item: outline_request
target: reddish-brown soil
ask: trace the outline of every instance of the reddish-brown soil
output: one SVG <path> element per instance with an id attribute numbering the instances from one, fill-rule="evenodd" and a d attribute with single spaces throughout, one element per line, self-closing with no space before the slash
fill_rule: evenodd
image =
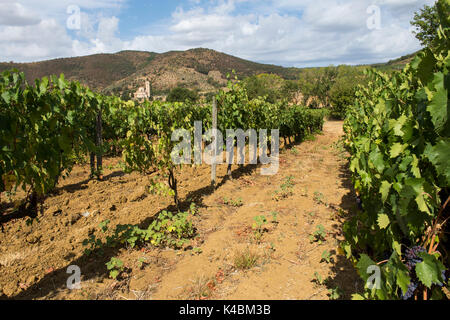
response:
<path id="1" fill-rule="evenodd" d="M 262 176 L 257 166 L 233 167 L 233 180 L 226 179 L 226 165 L 218 167 L 219 186 L 213 191 L 210 187 L 210 170 L 209 166 L 185 167 L 178 174 L 181 208 L 188 208 L 193 201 L 199 208 L 199 214 L 192 219 L 198 235 L 182 250 L 125 247 L 105 250 L 103 256 L 85 256 L 82 241 L 99 228 L 101 222 L 109 219 L 111 228 L 119 224 L 144 224 L 162 210 L 175 210 L 172 198 L 147 194 L 148 177 L 137 174 L 124 174 L 116 167 L 120 159 L 105 159 L 105 181 L 88 180 L 89 166 L 77 166 L 69 177 L 59 185 L 56 193 L 45 200 L 43 214 L 31 226 L 26 223 L 27 219 L 13 220 L 4 225 L 4 232 L 0 234 L 0 296 L 4 298 L 23 299 L 277 299 L 330 299 L 330 289 L 340 288 L 342 298 L 348 298 L 362 287 L 353 266 L 338 251 L 338 241 L 342 239 L 341 225 L 356 207 L 346 167 L 345 153 L 339 146 L 338 140 L 342 134 L 342 122 L 327 121 L 323 132 L 313 140 L 281 150 L 280 169 L 276 176 Z M 112 257 L 118 257 L 125 263 L 126 271 L 118 281 L 110 279 L 105 263 Z M 68 277 L 67 268 L 72 265 L 80 266 L 82 277 L 81 289 L 69 290 L 66 285 Z M 237 268 L 236 257 L 245 256 L 249 252 L 257 259 L 248 271 Z M 262 215 L 267 218 L 260 241 L 256 241 L 253 227 L 254 217 Z M 293 181 L 292 194 L 282 197 L 274 195 L 290 175 Z M 327 235 L 322 243 L 310 241 L 310 236 L 320 225 L 324 227 Z M 236 207 L 224 204 L 224 198 L 236 200 L 242 199 L 242 206 Z M 323 261 L 322 256 L 326 249 L 332 257 L 329 262 Z M 321 284 L 315 281 L 317 275 L 326 281 Z M 3 209 L 11 204 L 3 203 Z M 275 222 L 272 216 L 277 213 Z"/>

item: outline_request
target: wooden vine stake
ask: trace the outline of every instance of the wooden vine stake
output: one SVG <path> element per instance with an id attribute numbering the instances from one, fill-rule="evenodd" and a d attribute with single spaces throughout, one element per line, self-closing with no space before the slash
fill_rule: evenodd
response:
<path id="1" fill-rule="evenodd" d="M 103 178 L 103 161 L 102 157 L 103 149 L 102 128 L 102 114 L 101 109 L 100 109 L 97 115 L 96 128 L 96 143 L 98 148 L 97 155 L 97 167 L 98 177 L 101 181 Z"/>
<path id="2" fill-rule="evenodd" d="M 217 111 L 217 102 L 215 97 L 213 97 L 212 110 L 212 126 L 214 138 L 214 143 L 215 145 L 213 153 L 213 159 L 211 169 L 211 185 L 214 189 L 216 185 L 216 172 L 217 166 L 216 161 L 218 144 L 217 137 L 217 116 L 218 112 Z"/>
<path id="3" fill-rule="evenodd" d="M 90 154 L 91 179 L 96 175 L 99 180 L 103 180 L 102 170 L 103 172 L 102 165 L 103 161 L 102 156 L 102 147 L 103 143 L 102 134 L 102 114 L 100 109 L 96 117 L 95 124 L 95 145 L 97 149 L 96 153 L 92 152 Z M 96 166 L 95 164 L 95 160 L 97 160 Z"/>

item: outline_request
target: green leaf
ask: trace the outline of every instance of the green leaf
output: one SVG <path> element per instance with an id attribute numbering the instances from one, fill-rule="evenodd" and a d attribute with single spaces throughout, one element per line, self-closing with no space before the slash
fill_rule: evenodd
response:
<path id="1" fill-rule="evenodd" d="M 416 62 L 416 67 L 418 70 L 417 74 L 423 85 L 430 81 L 433 75 L 434 70 L 436 62 L 436 57 L 435 59 L 434 55 L 428 47 L 424 52 L 422 59 L 418 60 L 420 62 L 417 67 L 417 63 Z"/>
<path id="2" fill-rule="evenodd" d="M 378 224 L 381 229 L 386 229 L 390 223 L 390 221 L 389 217 L 385 214 L 379 214 L 378 217 L 378 221 L 377 219 Z"/>
<path id="3" fill-rule="evenodd" d="M 397 254 L 398 255 L 400 256 L 401 254 L 401 244 L 398 242 L 394 240 L 392 246 L 392 247 Z"/>
<path id="4" fill-rule="evenodd" d="M 46 91 L 49 81 L 47 77 L 43 77 L 40 83 L 39 89 L 41 94 L 46 92 Z"/>
<path id="5" fill-rule="evenodd" d="M 402 137 L 404 134 L 405 133 L 401 130 L 408 119 L 404 114 L 397 119 L 393 119 L 389 120 L 389 125 L 393 130 L 395 135 L 398 136 Z"/>
<path id="6" fill-rule="evenodd" d="M 1 96 L 6 103 L 8 104 L 10 103 L 10 99 L 11 97 L 9 92 L 8 91 L 4 91 L 1 95 Z"/>
<path id="7" fill-rule="evenodd" d="M 401 269 L 397 269 L 397 284 L 402 290 L 405 294 L 407 292 L 411 279 L 409 275 L 409 270 L 405 267 Z"/>
<path id="8" fill-rule="evenodd" d="M 413 160 L 411 164 L 411 171 L 416 178 L 421 178 L 421 174 L 419 166 L 419 162 L 418 158 L 414 155 L 413 156 Z"/>
<path id="9" fill-rule="evenodd" d="M 378 147 L 377 149 L 376 149 L 370 153 L 369 158 L 369 159 L 377 170 L 378 172 L 382 173 L 385 167 L 385 164 L 383 156 L 379 151 Z"/>
<path id="10" fill-rule="evenodd" d="M 363 298 L 365 297 L 359 294 L 352 294 L 351 299 L 352 300 L 358 301 L 365 300 L 367 299 Z"/>
<path id="11" fill-rule="evenodd" d="M 427 108 L 427 110 L 431 115 L 433 124 L 438 132 L 441 131 L 448 120 L 448 91 L 445 89 L 443 84 L 444 80 L 444 75 L 441 73 L 437 73 L 433 82 L 437 88 L 437 92 L 434 93 L 431 102 Z"/>
<path id="12" fill-rule="evenodd" d="M 431 144 L 427 144 L 424 154 L 430 161 L 435 167 L 437 172 L 446 178 L 446 183 L 450 184 L 450 138 L 443 138 L 438 140 L 437 144 L 435 146 L 431 146 Z"/>
<path id="13" fill-rule="evenodd" d="M 117 270 L 114 270 L 110 271 L 110 276 L 111 278 L 116 279 L 118 276 L 120 272 Z"/>
<path id="14" fill-rule="evenodd" d="M 433 255 L 428 254 L 424 252 L 418 254 L 423 260 L 423 262 L 417 264 L 415 268 L 416 269 L 416 273 L 420 281 L 426 286 L 431 289 L 432 284 L 436 284 L 440 285 L 443 283 L 442 274 L 441 272 L 445 270 L 445 266 Z"/>
<path id="15" fill-rule="evenodd" d="M 429 213 L 429 210 L 425 200 L 425 193 L 424 189 L 425 179 L 420 179 L 413 178 L 405 180 L 405 185 L 410 187 L 413 191 L 413 193 L 409 193 L 410 196 L 415 196 L 415 200 L 417 204 L 420 211 L 424 212 Z"/>
<path id="16" fill-rule="evenodd" d="M 367 273 L 368 268 L 371 266 L 377 265 L 376 264 L 368 255 L 364 254 L 362 254 L 356 266 L 359 273 L 362 279 L 366 282 L 370 276 L 371 275 Z"/>
<path id="17" fill-rule="evenodd" d="M 429 213 L 429 210 L 427 205 L 425 201 L 424 195 L 422 194 L 419 195 L 415 198 L 417 204 L 420 211 L 427 213 Z"/>
<path id="18" fill-rule="evenodd" d="M 391 148 L 390 153 L 391 158 L 395 158 L 399 156 L 407 147 L 407 145 L 399 143 L 394 143 Z"/>
<path id="19" fill-rule="evenodd" d="M 391 188 L 392 184 L 387 181 L 384 181 L 381 183 L 380 192 L 382 196 L 382 199 L 383 203 L 386 202 L 388 196 Z"/>

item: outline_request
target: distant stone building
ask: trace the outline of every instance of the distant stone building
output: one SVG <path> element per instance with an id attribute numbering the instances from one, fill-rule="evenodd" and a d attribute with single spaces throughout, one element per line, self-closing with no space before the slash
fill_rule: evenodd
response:
<path id="1" fill-rule="evenodd" d="M 151 95 L 150 84 L 150 82 L 149 81 L 145 81 L 145 87 L 140 87 L 137 92 L 134 93 L 134 98 L 137 99 L 149 99 Z"/>

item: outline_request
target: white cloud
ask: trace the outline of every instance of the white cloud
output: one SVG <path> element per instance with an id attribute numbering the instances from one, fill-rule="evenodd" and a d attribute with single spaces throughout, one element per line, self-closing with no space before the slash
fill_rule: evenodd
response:
<path id="1" fill-rule="evenodd" d="M 196 47 L 206 47 L 255 61 L 285 65 L 308 66 L 346 63 L 351 64 L 380 62 L 412 52 L 420 48 L 419 43 L 409 31 L 413 13 L 424 5 L 435 3 L 430 0 L 257 0 L 190 0 L 171 14 L 167 23 L 154 34 L 144 33 L 126 41 L 120 39 L 120 27 L 124 22 L 118 19 L 122 7 L 128 4 L 126 0 L 84 0 L 74 1 L 82 8 L 81 29 L 74 32 L 65 29 L 66 9 L 72 0 L 51 0 L 40 2 L 26 0 L 21 2 L 21 8 L 2 26 L 2 13 L 0 13 L 0 46 L 5 49 L 0 52 L 0 60 L 30 61 L 54 57 L 81 55 L 104 52 L 114 52 L 127 49 L 163 52 L 173 50 L 183 50 Z M 380 6 L 381 30 L 369 30 L 367 26 L 367 8 L 371 5 Z M 22 19 L 19 17 L 37 17 L 37 21 Z M 16 6 L 15 1 L 8 1 L 11 5 Z M 35 23 L 34 28 L 26 23 Z"/>
<path id="2" fill-rule="evenodd" d="M 2 50 L 1 54 L 10 59 L 4 59 L 17 61 L 16 57 L 20 57 L 21 60 L 30 61 L 45 59 L 57 56 L 70 56 L 72 53 L 71 49 L 72 39 L 66 33 L 65 29 L 53 19 L 43 20 L 36 25 L 20 27 L 16 26 L 9 26 L 0 28 L 0 46 Z"/>
<path id="3" fill-rule="evenodd" d="M 6 2 L 1 4 L 2 8 L 0 12 L 0 26 L 21 26 L 34 25 L 39 23 L 40 19 L 34 14 L 29 10 L 22 5 L 18 3 L 10 2 Z"/>

